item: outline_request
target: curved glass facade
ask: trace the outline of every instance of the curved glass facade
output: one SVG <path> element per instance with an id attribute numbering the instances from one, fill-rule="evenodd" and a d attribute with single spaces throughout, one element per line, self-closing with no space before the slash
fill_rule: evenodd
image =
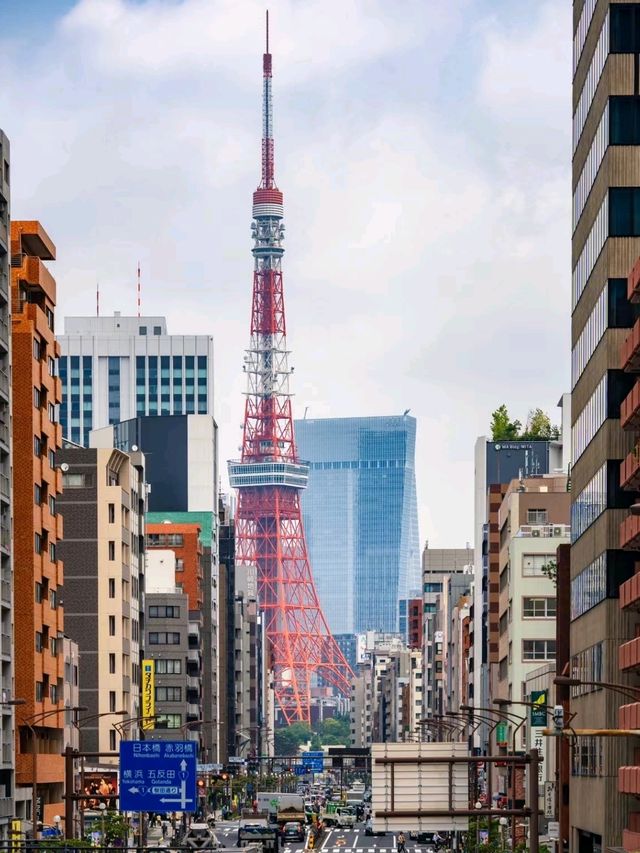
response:
<path id="1" fill-rule="evenodd" d="M 333 633 L 350 634 L 373 630 L 392 632 L 405 629 L 399 615 L 408 598 L 420 595 L 420 563 L 415 472 L 415 450 L 416 420 L 408 416 L 308 420 L 295 421 L 298 455 L 310 463 L 308 488 L 302 494 L 303 518 L 313 573 L 324 612 Z"/>

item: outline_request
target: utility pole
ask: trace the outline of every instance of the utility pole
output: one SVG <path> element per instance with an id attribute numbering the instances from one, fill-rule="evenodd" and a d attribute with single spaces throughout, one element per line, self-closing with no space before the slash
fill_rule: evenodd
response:
<path id="1" fill-rule="evenodd" d="M 538 750 L 534 748 L 529 751 L 530 759 L 528 785 L 530 816 L 529 829 L 529 853 L 539 853 L 539 783 L 538 781 L 540 760 Z M 515 847 L 515 839 L 513 843 Z"/>

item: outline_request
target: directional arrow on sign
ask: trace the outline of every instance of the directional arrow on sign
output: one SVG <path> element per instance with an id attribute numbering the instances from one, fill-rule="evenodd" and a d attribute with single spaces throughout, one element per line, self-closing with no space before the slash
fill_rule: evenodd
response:
<path id="1" fill-rule="evenodd" d="M 181 809 L 184 809 L 188 803 L 192 803 L 193 802 L 192 798 L 186 796 L 186 780 L 182 780 L 180 788 L 180 798 L 161 798 L 159 802 L 166 803 L 180 803 Z"/>

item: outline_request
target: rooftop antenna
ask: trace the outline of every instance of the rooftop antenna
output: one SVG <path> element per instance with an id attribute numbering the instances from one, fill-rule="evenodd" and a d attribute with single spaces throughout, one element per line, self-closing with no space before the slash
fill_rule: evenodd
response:
<path id="1" fill-rule="evenodd" d="M 141 315 L 141 274 L 140 263 L 138 260 L 137 269 L 137 315 L 139 319 Z"/>
<path id="2" fill-rule="evenodd" d="M 100 315 L 100 296 L 99 283 L 99 279 L 97 279 L 96 282 L 96 316 L 99 317 Z"/>

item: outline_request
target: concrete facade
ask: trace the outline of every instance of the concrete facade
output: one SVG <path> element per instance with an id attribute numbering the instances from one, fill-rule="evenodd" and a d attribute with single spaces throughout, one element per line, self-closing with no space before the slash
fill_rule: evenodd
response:
<path id="1" fill-rule="evenodd" d="M 118 750 L 119 736 L 113 725 L 118 711 L 125 711 L 128 718 L 140 715 L 141 610 L 144 585 L 144 520 L 146 493 L 143 455 L 139 453 L 129 455 L 114 449 L 89 449 L 67 446 L 59 452 L 59 461 L 69 466 L 63 477 L 65 491 L 60 500 L 60 509 L 65 521 L 66 537 L 60 549 L 67 568 L 65 582 L 65 609 L 68 631 L 78 644 L 80 652 L 80 702 L 88 709 L 87 714 L 104 714 L 83 726 L 83 747 L 88 750 L 107 752 Z M 136 729 L 129 729 L 126 737 L 135 737 Z"/>

